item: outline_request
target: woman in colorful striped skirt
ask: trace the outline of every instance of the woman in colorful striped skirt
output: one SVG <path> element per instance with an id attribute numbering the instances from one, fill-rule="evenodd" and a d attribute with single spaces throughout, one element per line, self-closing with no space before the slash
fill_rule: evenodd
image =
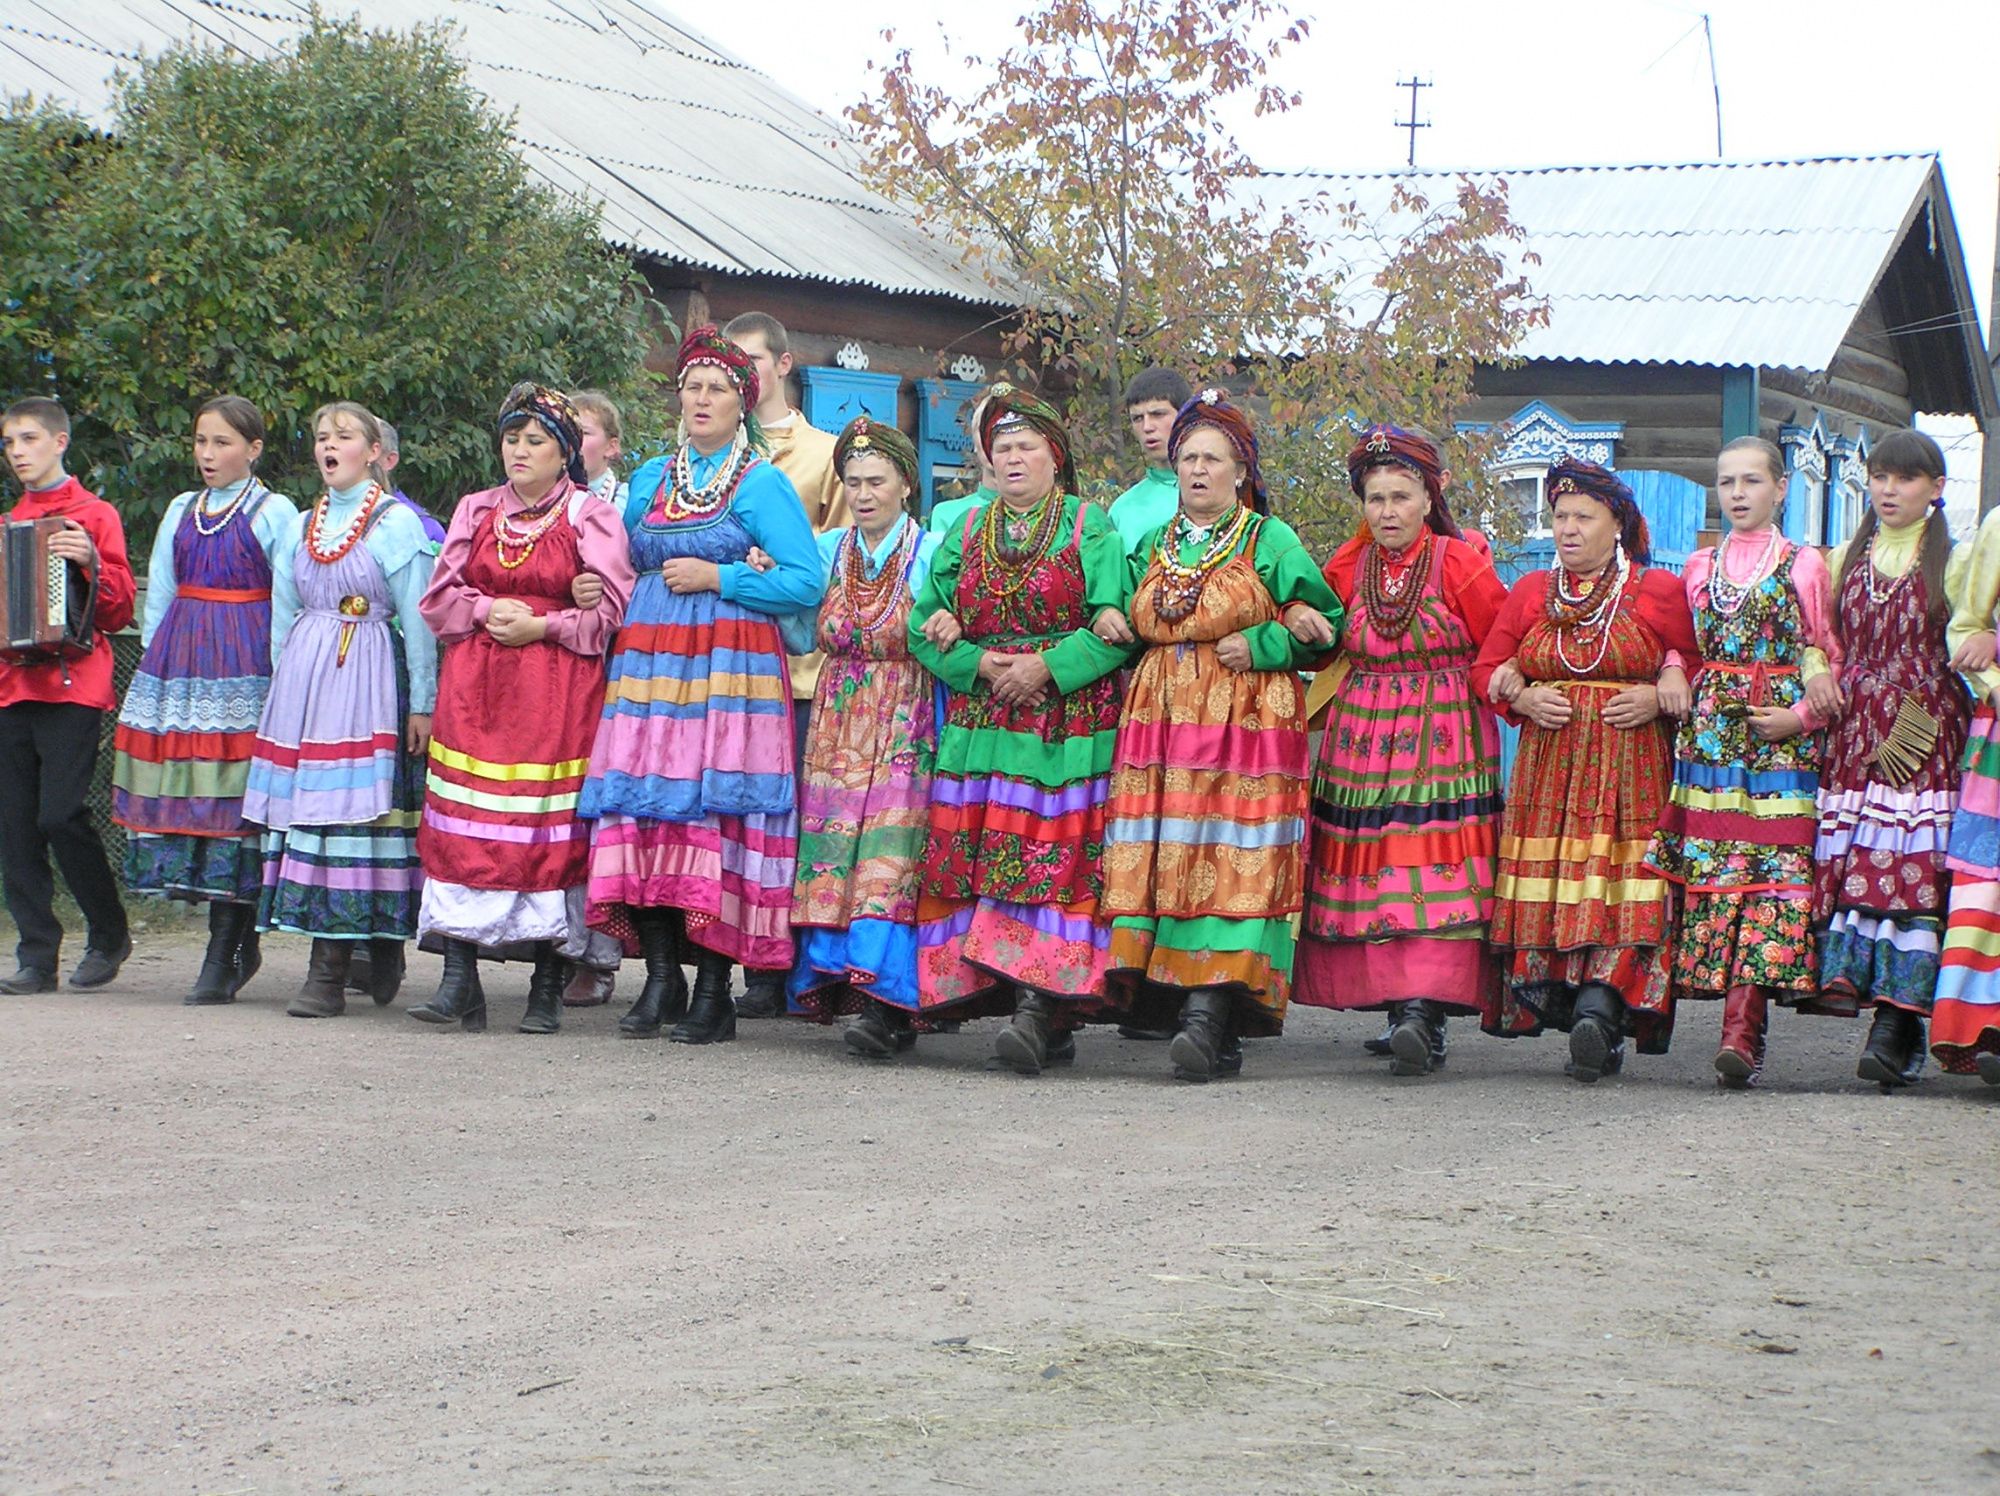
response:
<path id="1" fill-rule="evenodd" d="M 1565 458 L 1547 475 L 1558 564 L 1523 577 L 1511 591 L 1471 671 L 1472 688 L 1523 728 L 1500 833 L 1491 939 L 1507 960 L 1506 991 L 1488 1030 L 1507 1035 L 1566 1029 L 1570 1039 L 1569 1075 L 1588 1083 L 1621 1069 L 1628 1032 L 1642 1053 L 1665 1053 L 1674 1023 L 1669 970 L 1671 921 L 1668 885 L 1643 865 L 1671 784 L 1671 735 L 1662 714 L 1685 714 L 1689 697 L 1686 672 L 1700 661 L 1681 579 L 1651 567 L 1648 531 L 1628 486 L 1603 467 Z"/>
<path id="2" fill-rule="evenodd" d="M 1676 1001 L 1696 999 L 1723 1003 L 1722 1035 L 1714 1065 L 1720 1085 L 1741 1090 L 1762 1078 L 1769 1001 L 1817 991 L 1817 964 L 1812 929 L 1812 852 L 1820 745 L 1816 733 L 1838 707 L 1836 667 L 1841 650 L 1832 626 L 1829 575 L 1817 551 L 1788 542 L 1777 524 L 1787 484 L 1783 455 L 1771 442 L 1748 436 L 1729 443 L 1718 457 L 1717 499 L 1730 528 L 1721 545 L 1691 555 L 1682 576 L 1703 658 L 1690 713 L 1677 734 L 1673 788 L 1647 863 L 1681 892 L 1672 979 Z"/>
<path id="3" fill-rule="evenodd" d="M 2000 1086 L 2000 717 L 2000 670 L 1996 670 L 1996 610 L 2000 610 L 2000 510 L 1984 518 L 1969 551 L 1947 639 L 1954 649 L 1953 666 L 1974 682 L 1977 700 L 1964 757 L 1960 794 L 1946 855 L 1952 874 L 1949 907 L 1931 1026 L 1931 1052 L 1948 1073 L 1977 1073 L 1987 1084 Z"/>
<path id="4" fill-rule="evenodd" d="M 634 584 L 621 517 L 585 486 L 577 412 L 564 395 L 533 383 L 510 390 L 498 417 L 499 444 L 508 482 L 460 500 L 421 610 L 443 647 L 418 850 L 425 874 L 419 937 L 444 955 L 442 980 L 431 1001 L 408 1010 L 420 1021 L 482 1029 L 487 1018 L 476 959 L 529 959 L 534 965 L 522 1033 L 555 1034 L 568 970 L 564 953 L 583 937 L 589 833 L 574 814 L 603 702 L 605 651 Z M 575 604 L 574 585 L 585 572 L 602 580 L 594 607 Z"/>
<path id="5" fill-rule="evenodd" d="M 1301 909 L 1308 756 L 1303 686 L 1296 671 L 1317 649 L 1297 641 L 1281 620 L 1288 610 L 1318 618 L 1327 643 L 1338 636 L 1342 610 L 1292 529 L 1270 516 L 1255 435 L 1246 415 L 1214 390 L 1204 390 L 1180 409 L 1169 437 L 1169 458 L 1179 482 L 1179 511 L 1133 551 L 1129 628 L 1116 616 L 1099 620 L 1099 636 L 1147 645 L 1130 681 L 1118 731 L 1105 834 L 1103 911 L 1111 918 L 1111 990 L 1137 1026 L 1179 1029 L 1169 1047 L 1176 1077 L 1195 1083 L 1241 1070 L 1241 1039 L 1281 1033 L 1291 987 L 1293 920 Z"/>
<path id="6" fill-rule="evenodd" d="M 1888 433 L 1868 454 L 1870 509 L 1852 538 L 1832 553 L 1836 625 L 1843 647 L 1843 713 L 1829 737 L 1819 787 L 1814 912 L 1819 932 L 1819 993 L 1791 1000 L 1801 1010 L 1849 1017 L 1872 1006 L 1874 1015 L 1856 1073 L 1888 1090 L 1915 1082 L 1923 1064 L 1923 1019 L 1933 1008 L 1950 880 L 1946 859 L 1970 717 L 1968 694 L 1949 663 L 1946 635 L 1969 552 L 1953 549 L 1942 507 L 1946 471 L 1941 449 L 1927 436 L 1907 430 Z"/>
<path id="7" fill-rule="evenodd" d="M 114 740 L 113 819 L 128 830 L 125 881 L 128 891 L 209 904 L 209 944 L 186 1005 L 230 1003 L 262 963 L 254 920 L 263 877 L 257 832 L 243 822 L 242 805 L 249 760 L 270 677 L 272 573 L 298 518 L 292 501 L 263 487 L 253 474 L 266 435 L 260 412 L 241 396 L 222 395 L 202 405 L 195 423 L 194 454 L 204 487 L 177 497 L 166 511 L 153 548 L 142 630 L 144 654 L 123 699 Z"/>
<path id="8" fill-rule="evenodd" d="M 308 976 L 287 1012 L 302 1018 L 342 1013 L 347 969 L 358 942 L 370 943 L 373 1000 L 380 1006 L 394 1000 L 403 972 L 403 943 L 414 934 L 420 878 L 414 839 L 435 688 L 436 642 L 418 610 L 436 554 L 415 512 L 392 500 L 379 465 L 382 439 L 376 417 L 353 402 L 336 402 L 314 414 L 315 450 L 325 491 L 288 538 L 290 551 L 275 567 L 272 636 L 274 671 L 251 760 L 243 816 L 265 828 L 259 926 L 313 937 Z M 401 652 L 389 621 L 400 623 Z"/>
<path id="9" fill-rule="evenodd" d="M 1469 671 L 1507 596 L 1487 553 L 1466 542 L 1445 501 L 1441 455 L 1428 437 L 1377 424 L 1347 454 L 1351 486 L 1362 502 L 1366 527 L 1328 560 L 1325 577 L 1348 610 L 1340 680 L 1328 707 L 1314 779 L 1306 907 L 1296 1000 L 1337 1009 L 1387 1009 L 1395 1018 L 1387 1038 L 1393 1075 L 1421 1075 L 1443 1063 L 1446 1017 L 1453 1012 L 1491 1017 L 1497 1003 L 1497 971 L 1487 946 L 1500 811 L 1499 732 L 1491 711 L 1470 689 Z"/>
<path id="10" fill-rule="evenodd" d="M 946 536 L 912 613 L 911 649 L 950 689 L 940 738 L 919 917 L 919 984 L 923 1013 L 952 1019 L 1011 1013 L 1013 1022 L 995 1039 L 998 1062 L 1025 1075 L 1074 1058 L 1072 1029 L 1104 1006 L 1111 932 L 1100 908 L 1106 798 L 1119 713 L 1118 671 L 1129 653 L 1090 631 L 1106 608 L 1122 612 L 1127 588 L 1124 547 L 1101 509 L 1078 498 L 1068 435 L 1053 407 L 1005 383 L 992 387 L 980 419 L 979 441 L 997 473 L 999 495 Z"/>
<path id="11" fill-rule="evenodd" d="M 804 934 L 789 985 L 791 1009 L 825 1023 L 844 1011 L 859 1015 L 843 1036 L 848 1048 L 869 1059 L 889 1059 L 915 1039 L 911 1019 L 918 1007 L 916 944 L 917 897 L 936 744 L 935 682 L 911 654 L 907 631 L 911 607 L 939 543 L 907 511 L 919 474 L 916 448 L 902 432 L 863 415 L 841 432 L 832 459 L 856 524 L 818 538 L 828 577 L 816 635 L 825 656 L 808 730 L 801 787 L 801 829 L 791 925 Z"/>
<path id="12" fill-rule="evenodd" d="M 812 529 L 790 481 L 763 457 L 754 415 L 759 383 L 749 354 L 709 326 L 690 332 L 677 359 L 683 431 L 678 451 L 643 465 L 632 477 L 625 519 L 637 581 L 613 648 L 607 690 L 578 814 L 594 821 L 588 889 L 590 925 L 616 935 L 646 961 L 646 985 L 620 1027 L 626 1037 L 651 1037 L 673 1020 L 672 1042 L 701 1045 L 735 1038 L 731 966 L 786 968 L 792 961 L 790 920 L 797 834 L 791 694 L 779 617 L 815 606 L 824 586 Z M 698 971 L 691 1000 L 681 966 L 691 949 Z M 774 564 L 766 571 L 750 563 L 754 550 Z"/>

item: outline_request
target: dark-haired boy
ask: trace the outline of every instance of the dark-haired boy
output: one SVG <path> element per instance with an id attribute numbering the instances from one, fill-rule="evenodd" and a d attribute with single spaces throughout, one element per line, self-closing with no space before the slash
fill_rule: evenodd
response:
<path id="1" fill-rule="evenodd" d="M 0 657 L 0 851 L 6 904 L 19 932 L 19 971 L 0 983 L 0 992 L 14 994 L 54 990 L 64 931 L 54 912 L 50 852 L 87 921 L 86 951 L 70 978 L 71 988 L 90 990 L 110 983 L 132 951 L 122 898 L 86 803 L 100 748 L 104 713 L 115 706 L 109 634 L 132 623 L 136 591 L 119 514 L 64 471 L 70 420 L 58 401 L 37 397 L 14 402 L 0 418 L 0 443 L 24 495 L 3 518 L 9 522 L 58 516 L 67 526 L 48 543 L 50 552 L 96 576 L 95 648 L 76 659 Z"/>
<path id="2" fill-rule="evenodd" d="M 1176 415 L 1192 396 L 1188 381 L 1175 370 L 1154 365 L 1142 371 L 1128 384 L 1124 402 L 1133 434 L 1140 445 L 1147 469 L 1143 478 L 1120 495 L 1109 507 L 1108 515 L 1130 555 L 1152 531 L 1172 519 L 1179 507 L 1178 481 L 1167 452 Z"/>

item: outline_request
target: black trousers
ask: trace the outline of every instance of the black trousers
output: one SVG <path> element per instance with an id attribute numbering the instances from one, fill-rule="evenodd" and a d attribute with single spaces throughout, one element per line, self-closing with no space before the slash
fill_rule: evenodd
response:
<path id="1" fill-rule="evenodd" d="M 99 753 L 103 713 L 100 709 L 64 703 L 24 702 L 0 708 L 0 859 L 6 904 L 20 934 L 17 956 L 22 967 L 55 972 L 64 932 L 54 913 L 50 851 L 86 919 L 88 948 L 120 951 L 129 937 L 126 912 L 101 839 L 85 804 Z"/>

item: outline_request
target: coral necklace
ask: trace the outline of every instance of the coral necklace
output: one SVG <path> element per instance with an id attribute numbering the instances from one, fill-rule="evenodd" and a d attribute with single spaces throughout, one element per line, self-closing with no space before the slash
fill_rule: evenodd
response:
<path id="1" fill-rule="evenodd" d="M 1179 558 L 1183 546 L 1199 538 L 1200 532 L 1183 510 L 1175 519 L 1163 532 L 1155 550 L 1154 563 L 1160 574 L 1153 593 L 1156 616 L 1168 623 L 1179 623 L 1194 613 L 1209 577 L 1232 557 L 1255 516 L 1250 508 L 1238 504 L 1234 518 L 1226 522 L 1214 521 L 1207 545 L 1192 564 L 1183 564 Z"/>
<path id="2" fill-rule="evenodd" d="M 899 522 L 906 528 L 895 551 L 872 580 L 867 575 L 867 548 L 858 526 L 849 531 L 842 544 L 841 590 L 847 616 L 861 633 L 871 634 L 878 630 L 893 612 L 903 595 L 921 531 L 907 516 Z"/>
<path id="3" fill-rule="evenodd" d="M 985 583 L 1002 606 L 1010 602 L 1025 589 L 1050 548 L 1062 523 L 1066 496 L 1060 487 L 1022 514 L 1013 514 L 1005 500 L 996 498 L 987 506 L 979 538 Z M 1026 530 L 1026 539 L 1017 549 L 1011 542 L 1013 531 Z"/>
<path id="4" fill-rule="evenodd" d="M 314 561 L 326 566 L 338 562 L 350 552 L 366 532 L 376 509 L 384 497 L 384 491 L 379 483 L 372 483 L 344 534 L 330 550 L 325 545 L 326 519 L 331 500 L 331 493 L 324 490 L 314 505 L 306 530 L 306 540 L 309 553 Z"/>
<path id="5" fill-rule="evenodd" d="M 538 543 L 566 513 L 566 502 L 572 490 L 566 482 L 557 485 L 538 505 L 525 508 L 512 518 L 496 508 L 494 526 L 496 557 L 500 566 L 507 571 L 517 570 L 530 559 Z M 508 554 L 510 549 L 518 552 L 511 560 Z"/>
<path id="6" fill-rule="evenodd" d="M 1404 637 L 1410 628 L 1423 595 L 1423 582 L 1428 579 L 1433 533 L 1426 524 L 1418 540 L 1398 558 L 1403 564 L 1392 570 L 1390 560 L 1382 545 L 1370 544 L 1362 570 L 1361 591 L 1370 631 L 1387 641 Z"/>
<path id="7" fill-rule="evenodd" d="M 1598 669 L 1608 651 L 1612 623 L 1630 573 L 1630 561 L 1621 545 L 1605 568 L 1590 577 L 1575 577 L 1558 561 L 1547 594 L 1547 615 L 1556 627 L 1556 647 L 1559 660 L 1573 677 L 1588 677 Z M 1568 643 L 1571 638 L 1585 648 L 1595 639 L 1597 651 L 1587 663 L 1580 664 L 1569 657 Z"/>

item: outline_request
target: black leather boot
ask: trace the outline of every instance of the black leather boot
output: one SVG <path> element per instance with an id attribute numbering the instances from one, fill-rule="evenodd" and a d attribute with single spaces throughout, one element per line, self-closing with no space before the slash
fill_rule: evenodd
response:
<path id="1" fill-rule="evenodd" d="M 1975 1064 L 1977 1073 L 1983 1082 L 1992 1086 L 2000 1087 L 2000 1053 L 1982 1052 L 1975 1057 Z"/>
<path id="2" fill-rule="evenodd" d="M 1391 1033 L 1392 1052 L 1389 1073 L 1396 1076 L 1414 1076 L 1426 1074 L 1434 1068 L 1434 1057 L 1442 1038 L 1443 1016 L 1435 1004 L 1427 1000 L 1415 999 L 1404 1003 L 1397 1023 Z"/>
<path id="3" fill-rule="evenodd" d="M 1233 1002 L 1228 992 L 1213 988 L 1198 988 L 1190 991 L 1182 1009 L 1180 1030 L 1169 1044 L 1169 1057 L 1173 1063 L 1175 1079 L 1205 1084 L 1219 1074 L 1221 1057 L 1229 1042 Z"/>
<path id="4" fill-rule="evenodd" d="M 443 943 L 443 970 L 439 986 L 429 1002 L 407 1009 L 409 1016 L 423 1022 L 440 1025 L 458 1023 L 465 1031 L 476 1032 L 486 1029 L 487 1017 L 483 991 L 478 978 L 477 947 L 470 942 L 447 938 Z"/>
<path id="5" fill-rule="evenodd" d="M 915 1035 L 910 1029 L 908 1015 L 902 1010 L 871 999 L 844 1032 L 843 1040 L 848 1050 L 870 1060 L 887 1061 L 914 1044 Z"/>
<path id="6" fill-rule="evenodd" d="M 210 937 L 203 962 L 192 990 L 183 998 L 184 1006 L 221 1005 L 233 1002 L 238 985 L 238 956 L 244 928 L 255 914 L 251 905 L 213 900 L 209 906 Z"/>
<path id="7" fill-rule="evenodd" d="M 404 941 L 378 938 L 368 941 L 370 964 L 366 989 L 376 1006 L 389 1006 L 398 995 L 406 972 L 406 955 Z"/>
<path id="8" fill-rule="evenodd" d="M 1007 1026 L 996 1036 L 994 1058 L 1002 1066 L 1022 1075 L 1037 1076 L 1050 1063 L 1056 1000 L 1047 994 L 1028 988 L 1021 988 L 1015 1013 Z"/>
<path id="9" fill-rule="evenodd" d="M 1448 1057 L 1448 1042 L 1447 1031 L 1448 1015 L 1441 1009 L 1434 1006 L 1435 1018 L 1430 1062 L 1432 1070 L 1442 1069 Z"/>
<path id="10" fill-rule="evenodd" d="M 771 1019 L 784 1015 L 787 1006 L 786 991 L 786 973 L 745 968 L 745 990 L 737 1006 L 738 1016 L 748 1019 Z"/>
<path id="11" fill-rule="evenodd" d="M 700 1045 L 733 1041 L 736 1037 L 736 1015 L 730 989 L 733 964 L 728 957 L 705 949 L 699 955 L 695 982 L 687 1015 L 668 1032 L 669 1043 Z"/>
<path id="12" fill-rule="evenodd" d="M 1570 1038 L 1570 1060 L 1566 1070 L 1572 1078 L 1584 1083 L 1593 1083 L 1606 1074 L 1615 1073 L 1622 1068 L 1625 1007 L 1622 997 L 1614 988 L 1602 983 L 1587 983 L 1582 986 L 1575 1001 Z"/>
<path id="13" fill-rule="evenodd" d="M 287 1008 L 287 1015 L 310 1018 L 338 1016 L 345 1011 L 344 986 L 348 968 L 357 942 L 316 938 L 312 942 L 307 976 L 299 991 Z"/>
<path id="14" fill-rule="evenodd" d="M 632 913 L 646 969 L 646 981 L 637 999 L 618 1025 L 621 1038 L 646 1039 L 657 1037 L 663 1025 L 676 1023 L 686 1016 L 688 1005 L 688 984 L 679 960 L 678 935 L 673 910 L 641 909 Z"/>
<path id="15" fill-rule="evenodd" d="M 1887 1091 L 1912 1085 L 1919 1079 L 1924 1062 L 1922 1021 L 1917 1015 L 1890 1005 L 1879 1003 L 1857 1068 L 1859 1078 L 1874 1082 Z"/>
<path id="16" fill-rule="evenodd" d="M 1379 1036 L 1363 1041 L 1362 1048 L 1369 1054 L 1386 1058 L 1393 1054 L 1393 1036 L 1400 1019 L 1402 1004 L 1395 1004 L 1385 1013 L 1385 1025 Z"/>
<path id="17" fill-rule="evenodd" d="M 561 1024 L 561 996 L 568 977 L 568 967 L 552 941 L 538 943 L 525 1016 L 517 1031 L 526 1034 L 549 1035 L 559 1032 Z"/>
<path id="18" fill-rule="evenodd" d="M 261 968 L 261 939 L 255 923 L 255 906 L 244 905 L 245 913 L 236 958 L 231 991 L 233 996 L 241 992 Z"/>

